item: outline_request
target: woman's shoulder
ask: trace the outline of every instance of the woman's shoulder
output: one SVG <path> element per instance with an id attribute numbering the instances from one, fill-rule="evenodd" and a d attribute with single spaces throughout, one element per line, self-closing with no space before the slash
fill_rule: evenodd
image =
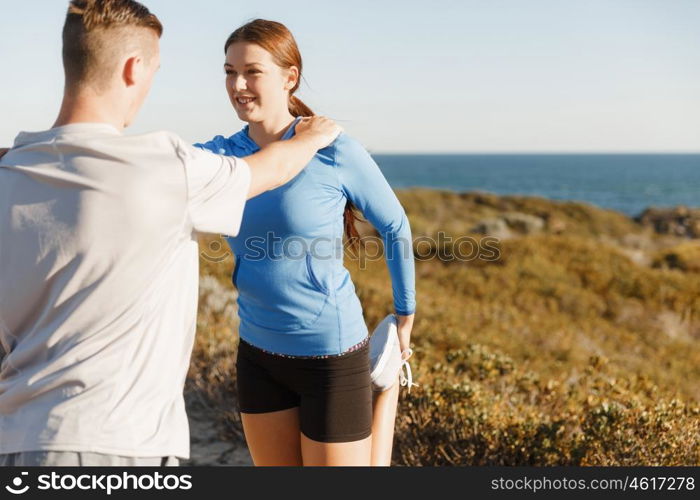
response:
<path id="1" fill-rule="evenodd" d="M 369 155 L 369 153 L 359 140 L 343 132 L 338 137 L 331 145 L 319 151 L 319 155 L 330 156 L 335 166 L 346 166 L 359 159 L 362 159 Z"/>
<path id="2" fill-rule="evenodd" d="M 357 139 L 344 132 L 342 132 L 331 145 L 337 149 L 342 151 L 345 150 L 360 149 L 364 150 L 365 149 L 361 142 Z"/>

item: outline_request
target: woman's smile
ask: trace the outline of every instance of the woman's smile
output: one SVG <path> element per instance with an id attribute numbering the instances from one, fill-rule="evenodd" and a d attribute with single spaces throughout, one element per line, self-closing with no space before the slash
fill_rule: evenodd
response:
<path id="1" fill-rule="evenodd" d="M 237 96 L 235 99 L 235 104 L 236 102 L 237 106 L 243 109 L 247 109 L 252 108 L 253 104 L 257 99 L 256 97 L 248 96 Z"/>

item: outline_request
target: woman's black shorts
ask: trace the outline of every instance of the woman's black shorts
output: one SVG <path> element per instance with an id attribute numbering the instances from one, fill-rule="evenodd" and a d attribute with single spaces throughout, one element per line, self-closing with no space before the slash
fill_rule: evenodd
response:
<path id="1" fill-rule="evenodd" d="M 239 401 L 239 412 L 255 414 L 279 411 L 299 407 L 300 426 L 303 434 L 314 441 L 325 442 L 347 442 L 365 439 L 371 434 L 372 400 L 368 343 L 354 351 L 325 358 L 298 358 L 281 356 L 269 353 L 241 340 L 239 344 L 236 364 Z"/>

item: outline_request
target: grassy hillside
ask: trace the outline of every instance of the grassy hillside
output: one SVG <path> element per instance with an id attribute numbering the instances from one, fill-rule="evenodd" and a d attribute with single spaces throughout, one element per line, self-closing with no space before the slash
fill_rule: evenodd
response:
<path id="1" fill-rule="evenodd" d="M 700 465 L 700 274 L 698 241 L 659 235 L 623 215 L 578 203 L 557 203 L 539 198 L 505 197 L 479 193 L 459 194 L 426 190 L 400 192 L 416 238 L 424 238 L 417 263 L 418 310 L 413 337 L 417 355 L 413 358 L 414 378 L 421 385 L 409 395 L 403 391 L 399 411 L 394 463 L 407 465 L 484 464 L 620 464 Z M 216 240 L 208 240 L 203 247 L 211 258 L 202 261 L 202 285 L 198 336 L 188 386 L 220 410 L 232 440 L 242 435 L 235 409 L 235 291 L 228 282 L 233 261 Z M 347 259 L 370 329 L 391 310 L 391 287 L 385 263 Z M 450 238 L 469 236 L 482 245 L 480 258 L 458 259 L 461 249 Z M 496 258 L 489 258 L 482 237 L 498 235 Z"/>

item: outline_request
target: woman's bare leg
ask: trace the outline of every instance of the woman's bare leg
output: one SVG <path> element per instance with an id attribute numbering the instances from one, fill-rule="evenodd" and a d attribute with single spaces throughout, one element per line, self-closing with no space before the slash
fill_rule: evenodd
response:
<path id="1" fill-rule="evenodd" d="M 371 466 L 391 466 L 391 461 L 396 414 L 398 403 L 400 385 L 397 377 L 397 380 L 393 387 L 382 392 L 375 392 L 373 400 L 372 440 Z"/>
<path id="2" fill-rule="evenodd" d="M 372 435 L 362 440 L 342 443 L 326 443 L 315 441 L 300 433 L 301 445 L 304 466 L 369 466 L 371 462 L 372 442 Z"/>
<path id="3" fill-rule="evenodd" d="M 300 439 L 299 407 L 289 409 L 275 412 L 259 414 L 252 414 L 240 413 L 247 444 L 255 466 L 303 466 Z"/>

